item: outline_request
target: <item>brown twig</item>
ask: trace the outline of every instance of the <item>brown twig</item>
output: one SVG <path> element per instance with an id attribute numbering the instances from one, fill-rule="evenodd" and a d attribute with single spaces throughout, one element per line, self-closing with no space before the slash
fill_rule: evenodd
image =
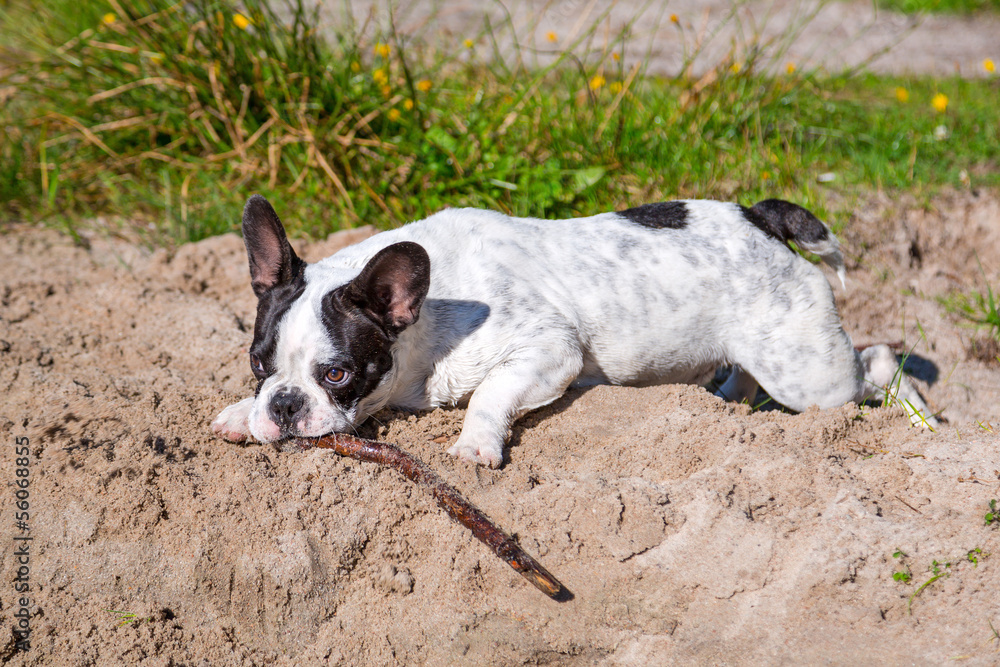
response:
<path id="1" fill-rule="evenodd" d="M 560 601 L 571 599 L 572 595 L 559 581 L 520 547 L 515 540 L 498 527 L 481 511 L 464 498 L 456 489 L 448 484 L 420 460 L 392 444 L 367 440 L 340 433 L 314 438 L 299 438 L 294 441 L 303 449 L 315 447 L 330 449 L 343 456 L 390 467 L 414 482 L 432 495 L 440 506 L 454 519 L 469 529 L 476 538 L 491 548 L 496 555 L 503 560 L 540 590 L 553 599 Z"/>
<path id="2" fill-rule="evenodd" d="M 900 497 L 899 495 L 896 495 L 895 498 L 910 509 L 919 514 L 923 514 L 918 509 L 911 505 Z"/>

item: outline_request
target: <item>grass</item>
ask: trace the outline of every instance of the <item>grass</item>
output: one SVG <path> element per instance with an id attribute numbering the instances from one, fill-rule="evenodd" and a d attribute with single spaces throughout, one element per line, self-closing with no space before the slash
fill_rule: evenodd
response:
<path id="1" fill-rule="evenodd" d="M 933 560 L 930 569 L 932 576 L 917 587 L 909 597 L 907 603 L 907 612 L 912 615 L 912 602 L 922 591 L 939 579 L 950 576 L 950 572 L 951 562 L 940 564 L 937 560 Z"/>
<path id="2" fill-rule="evenodd" d="M 932 13 L 969 14 L 990 11 L 995 12 L 1000 11 L 1000 0 L 879 0 L 876 5 L 881 9 L 901 12 L 910 14 L 915 13 Z"/>
<path id="3" fill-rule="evenodd" d="M 977 547 L 967 551 L 955 561 L 956 569 L 952 569 L 953 561 L 943 562 L 933 559 L 928 568 L 931 576 L 916 587 L 909 596 L 907 602 L 907 613 L 912 615 L 912 603 L 925 589 L 938 580 L 951 576 L 952 572 L 957 571 L 963 562 L 971 563 L 973 568 L 977 568 L 980 561 L 985 559 L 992 555 Z M 895 571 L 892 576 L 894 581 L 904 584 L 910 584 L 913 580 L 913 574 L 906 560 L 910 557 L 899 548 L 892 555 L 894 559 L 900 560 L 900 564 L 904 569 Z"/>
<path id="4" fill-rule="evenodd" d="M 780 195 L 827 214 L 825 189 L 922 189 L 1000 185 L 1000 132 L 997 77 L 979 80 L 825 76 L 793 69 L 770 71 L 751 55 L 734 52 L 701 77 L 652 78 L 623 56 L 630 28 L 605 39 L 600 20 L 543 67 L 528 62 L 526 49 L 509 54 L 497 46 L 514 35 L 510 20 L 447 44 L 353 23 L 327 41 L 315 28 L 318 19 L 296 0 L 279 14 L 263 1 L 200 0 L 178 4 L 157 0 L 129 4 L 13 1 L 0 6 L 0 131 L 0 214 L 3 220 L 46 219 L 73 229 L 94 215 L 121 216 L 176 241 L 194 240 L 237 228 L 241 205 L 252 191 L 268 195 L 295 234 L 316 237 L 361 223 L 389 227 L 449 206 L 485 206 L 519 215 L 574 216 L 660 199 L 684 197 L 733 198 L 745 203 Z"/>
<path id="5" fill-rule="evenodd" d="M 984 292 L 973 292 L 969 294 L 956 294 L 953 299 L 943 301 L 948 308 L 974 325 L 985 330 L 989 336 L 996 340 L 1000 341 L 1000 303 L 991 286 L 987 283 Z"/>
<path id="6" fill-rule="evenodd" d="M 945 309 L 954 314 L 979 331 L 980 335 L 969 340 L 966 345 L 968 356 L 989 363 L 1000 363 L 1000 299 L 986 278 L 986 274 L 980 261 L 979 267 L 985 286 L 985 291 L 957 292 L 937 299 Z"/>
<path id="7" fill-rule="evenodd" d="M 107 609 L 104 609 L 105 612 L 115 615 L 118 620 L 117 627 L 119 627 L 135 623 L 150 622 L 154 621 L 153 617 L 143 617 L 131 612 Z"/>
<path id="8" fill-rule="evenodd" d="M 893 580 L 901 583 L 908 584 L 912 579 L 912 573 L 907 563 L 901 561 L 901 564 L 904 569 L 895 571 L 892 576 Z M 907 555 L 898 548 L 893 554 L 893 558 L 900 559 L 904 559 Z"/>

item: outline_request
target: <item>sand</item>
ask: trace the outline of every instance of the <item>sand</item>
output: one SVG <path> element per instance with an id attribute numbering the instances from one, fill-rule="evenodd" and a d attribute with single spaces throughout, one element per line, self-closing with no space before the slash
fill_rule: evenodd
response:
<path id="1" fill-rule="evenodd" d="M 30 535 L 30 651 L 17 653 L 11 633 L 3 634 L 0 659 L 15 665 L 587 664 L 716 664 L 998 664 L 1000 615 L 1000 530 L 984 522 L 989 500 L 1000 497 L 1000 366 L 974 346 L 978 334 L 947 311 L 937 297 L 983 286 L 984 276 L 1000 286 L 1000 198 L 990 193 L 949 192 L 929 202 L 863 199 L 841 233 L 848 257 L 848 290 L 837 290 L 839 308 L 856 343 L 901 342 L 914 352 L 907 365 L 927 399 L 949 421 L 936 433 L 910 427 L 900 408 L 850 406 L 795 415 L 725 403 L 698 386 L 577 390 L 517 423 L 504 468 L 492 471 L 457 461 L 444 452 L 460 431 L 463 410 L 441 409 L 418 415 L 384 410 L 363 434 L 394 442 L 420 457 L 494 519 L 568 586 L 574 598 L 558 603 L 542 595 L 438 509 L 430 497 L 393 472 L 321 451 L 285 452 L 272 445 L 230 443 L 214 438 L 208 424 L 220 409 L 253 392 L 247 357 L 255 309 L 241 240 L 233 234 L 156 252 L 98 228 L 84 234 L 82 246 L 54 231 L 23 225 L 0 236 L 0 474 L 7 482 L 0 524 L 1 624 L 15 625 L 18 536 Z M 14 526 L 15 438 L 30 441 L 30 519 L 28 533 Z M 312 261 L 372 232 L 356 229 L 298 249 Z M 932 575 L 933 561 L 944 575 L 914 594 Z M 909 583 L 893 580 L 904 569 L 913 575 Z"/>

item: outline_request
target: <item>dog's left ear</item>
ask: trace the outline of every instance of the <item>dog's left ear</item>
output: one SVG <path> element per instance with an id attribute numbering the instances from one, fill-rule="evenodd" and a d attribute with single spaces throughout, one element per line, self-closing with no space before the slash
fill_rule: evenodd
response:
<path id="1" fill-rule="evenodd" d="M 423 247 L 413 242 L 400 242 L 382 249 L 370 260 L 361 272 L 346 288 L 344 297 L 363 310 L 365 314 L 393 336 L 417 321 L 420 309 L 429 289 L 430 277 L 430 259 Z"/>
<path id="2" fill-rule="evenodd" d="M 262 195 L 256 194 L 250 197 L 244 209 L 242 224 L 244 240 L 248 255 L 252 288 L 258 298 L 262 297 L 268 291 L 291 283 L 304 267 L 304 262 L 298 258 L 288 241 L 282 224 L 270 203 Z"/>

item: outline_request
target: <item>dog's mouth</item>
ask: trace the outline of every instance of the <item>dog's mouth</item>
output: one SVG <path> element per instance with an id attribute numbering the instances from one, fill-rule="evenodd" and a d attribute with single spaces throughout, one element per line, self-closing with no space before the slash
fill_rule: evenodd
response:
<path id="1" fill-rule="evenodd" d="M 345 415 L 335 409 L 328 410 L 312 411 L 308 414 L 296 418 L 287 424 L 277 423 L 282 438 L 312 438 L 338 432 L 349 433 L 355 433 L 353 422 Z"/>
<path id="2" fill-rule="evenodd" d="M 270 392 L 265 398 L 257 397 L 254 413 L 249 421 L 250 430 L 256 439 L 265 442 L 298 438 L 312 438 L 336 432 L 354 433 L 354 410 L 346 410 L 338 404 L 308 394 L 305 390 L 284 386 Z"/>

